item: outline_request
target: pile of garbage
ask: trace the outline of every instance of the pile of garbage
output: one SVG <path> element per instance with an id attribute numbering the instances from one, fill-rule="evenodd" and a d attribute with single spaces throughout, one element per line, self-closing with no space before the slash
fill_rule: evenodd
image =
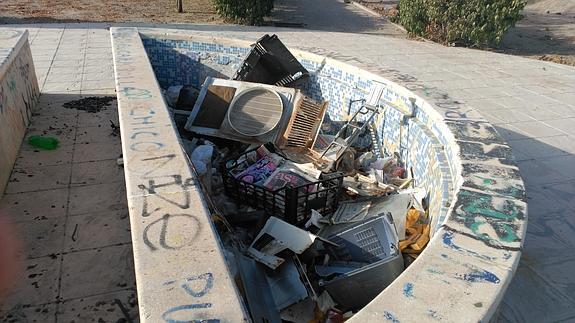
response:
<path id="1" fill-rule="evenodd" d="M 424 249 L 431 237 L 426 191 L 414 186 L 412 173 L 396 155 L 386 156 L 378 146 L 371 120 L 383 107 L 362 102 L 355 115 L 344 121 L 332 121 L 326 113 L 327 103 L 312 100 L 298 87 L 308 82 L 309 74 L 275 35 L 266 35 L 257 42 L 232 80 L 207 77 L 201 89 L 181 85 L 170 87 L 165 94 L 186 151 L 200 182 L 222 240 L 229 266 L 245 299 L 253 320 L 257 322 L 343 322 L 381 293 Z"/>

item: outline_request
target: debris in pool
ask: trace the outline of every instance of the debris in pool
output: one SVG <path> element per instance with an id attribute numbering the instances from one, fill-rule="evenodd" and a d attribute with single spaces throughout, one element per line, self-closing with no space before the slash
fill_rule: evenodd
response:
<path id="1" fill-rule="evenodd" d="M 163 92 L 165 100 L 168 105 L 179 113 L 183 114 L 187 114 L 191 111 L 194 106 L 199 94 L 199 91 L 196 87 L 188 85 L 173 85 L 164 90 Z"/>
<path id="2" fill-rule="evenodd" d="M 98 97 L 92 96 L 94 97 L 88 97 L 80 99 L 81 100 L 70 101 L 63 104 L 64 108 L 81 110 L 90 113 L 96 113 L 101 111 L 105 109 L 111 105 L 111 103 L 117 99 L 114 97 L 106 96 L 102 97 Z"/>
<path id="3" fill-rule="evenodd" d="M 276 216 L 292 224 L 302 224 L 308 221 L 312 208 L 321 213 L 329 214 L 336 210 L 340 195 L 343 174 L 337 173 L 324 173 L 309 169 L 313 166 L 306 164 L 296 164 L 272 152 L 264 146 L 249 150 L 243 154 L 227 161 L 223 166 L 221 173 L 226 194 L 233 198 L 238 202 L 248 204 L 255 208 L 264 209 L 268 216 Z M 287 178 L 278 178 L 276 170 L 281 169 L 285 172 L 284 164 L 293 166 L 287 166 L 287 170 L 296 170 L 298 174 L 293 173 Z M 298 181 L 294 183 L 294 177 L 298 177 Z"/>
<path id="4" fill-rule="evenodd" d="M 284 263 L 285 259 L 281 258 L 276 255 L 288 249 L 296 254 L 301 254 L 314 243 L 317 238 L 328 244 L 335 244 L 326 239 L 323 239 L 309 232 L 292 225 L 274 217 L 270 217 L 256 238 L 247 250 L 247 254 L 270 268 L 275 269 Z"/>
<path id="5" fill-rule="evenodd" d="M 200 90 L 188 85 L 177 85 L 169 88 L 164 94 L 173 112 L 173 120 L 180 134 L 183 149 L 189 156 L 225 249 L 227 259 L 254 321 L 287 322 L 309 321 L 342 322 L 368 303 L 393 281 L 421 252 L 430 240 L 431 222 L 428 213 L 427 192 L 416 185 L 413 169 L 406 162 L 405 147 L 384 141 L 374 122 L 387 118 L 386 110 L 390 105 L 383 96 L 386 85 L 373 81 L 368 95 L 363 100 L 350 100 L 348 111 L 334 120 L 326 111 L 328 102 L 309 98 L 304 86 L 298 89 L 278 85 L 306 85 L 307 71 L 285 72 L 279 81 L 270 81 L 272 74 L 285 67 L 268 61 L 268 54 L 280 48 L 273 44 L 262 57 L 253 56 L 270 44 L 266 36 L 253 48 L 236 75 L 237 80 L 206 77 Z M 279 49 L 280 57 L 286 57 L 283 49 Z"/>
<path id="6" fill-rule="evenodd" d="M 212 166 L 211 162 L 214 149 L 213 145 L 206 144 L 197 146 L 193 151 L 191 155 L 191 160 L 196 170 L 197 174 L 199 178 L 204 184 L 208 192 L 211 192 L 212 180 Z"/>
<path id="7" fill-rule="evenodd" d="M 175 107 L 179 97 L 181 89 L 183 88 L 183 85 L 172 85 L 165 91 L 164 96 L 167 104 L 172 107 Z"/>
<path id="8" fill-rule="evenodd" d="M 233 79 L 236 80 L 261 83 L 280 86 L 295 86 L 300 85 L 307 81 L 309 77 L 309 73 L 299 62 L 280 40 L 276 34 L 271 36 L 266 34 L 262 37 L 253 45 L 251 50 L 241 66 L 237 71 Z"/>
<path id="9" fill-rule="evenodd" d="M 363 220 L 389 213 L 392 217 L 399 239 L 401 240 L 405 239 L 406 218 L 408 208 L 412 199 L 411 194 L 402 193 L 372 198 L 363 198 L 342 202 L 334 214 L 326 218 L 322 218 L 319 222 L 325 225 L 337 225 L 363 221 Z"/>
<path id="10" fill-rule="evenodd" d="M 326 265 L 315 265 L 315 271 L 320 277 L 319 286 L 323 287 L 343 310 L 357 310 L 366 305 L 396 278 L 400 275 L 404 268 L 403 258 L 398 246 L 399 241 L 393 221 L 390 213 L 384 213 L 378 216 L 361 221 L 325 227 L 319 232 L 320 236 L 336 243 L 337 247 L 325 245 L 329 258 Z"/>
<path id="11" fill-rule="evenodd" d="M 180 91 L 176 104 L 176 109 L 186 111 L 190 111 L 192 110 L 199 95 L 199 91 L 196 87 L 190 86 L 183 86 Z"/>
<path id="12" fill-rule="evenodd" d="M 184 129 L 198 134 L 233 140 L 249 144 L 264 144 L 270 142 L 285 150 L 291 150 L 298 149 L 311 150 L 318 132 L 327 107 L 327 102 L 318 102 L 302 94 L 301 90 L 254 83 L 227 80 L 208 77 L 205 81 L 194 107 L 188 119 Z"/>

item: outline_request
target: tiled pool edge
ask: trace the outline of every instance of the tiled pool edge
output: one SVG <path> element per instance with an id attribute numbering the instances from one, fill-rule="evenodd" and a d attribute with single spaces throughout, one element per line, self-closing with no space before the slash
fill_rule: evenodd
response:
<path id="1" fill-rule="evenodd" d="M 122 144 L 132 236 L 140 316 L 142 322 L 155 322 L 175 320 L 179 317 L 192 317 L 204 320 L 239 321 L 248 319 L 230 274 L 205 203 L 200 194 L 197 180 L 192 174 L 167 110 L 153 72 L 136 29 L 122 28 L 111 29 Z"/>
<path id="2" fill-rule="evenodd" d="M 449 135 L 454 138 L 460 151 L 459 156 L 452 156 L 461 162 L 457 172 L 459 179 L 454 185 L 457 189 L 459 201 L 449 204 L 450 214 L 422 256 L 406 272 L 371 303 L 353 318 L 357 321 L 388 319 L 392 321 L 430 319 L 479 321 L 489 319 L 493 314 L 517 266 L 526 225 L 526 205 L 522 200 L 524 195 L 522 184 L 509 149 L 490 125 L 481 119 L 467 120 L 448 120 L 443 117 L 445 125 L 451 129 Z M 509 175 L 516 177 L 509 182 Z"/>
<path id="3" fill-rule="evenodd" d="M 28 31 L 12 30 L 0 32 L 0 197 L 2 196 L 9 178 L 26 130 L 32 116 L 32 109 L 39 96 L 39 89 L 28 38 Z"/>

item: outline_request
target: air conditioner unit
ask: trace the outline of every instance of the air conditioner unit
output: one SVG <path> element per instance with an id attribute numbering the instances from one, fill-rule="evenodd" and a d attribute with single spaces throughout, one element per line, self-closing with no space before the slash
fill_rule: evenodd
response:
<path id="1" fill-rule="evenodd" d="M 302 94 L 300 90 L 263 84 L 229 80 L 208 77 L 204 83 L 194 107 L 187 121 L 185 128 L 190 131 L 200 134 L 234 140 L 248 143 L 261 144 L 272 142 L 281 148 L 312 148 L 327 107 L 327 102 L 318 103 Z"/>

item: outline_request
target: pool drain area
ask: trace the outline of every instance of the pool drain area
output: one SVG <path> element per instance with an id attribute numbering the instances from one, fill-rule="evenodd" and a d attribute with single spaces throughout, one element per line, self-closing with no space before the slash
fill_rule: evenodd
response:
<path id="1" fill-rule="evenodd" d="M 263 317 L 274 307 L 307 306 L 302 301 L 311 296 L 317 306 L 331 304 L 324 291 L 337 303 L 345 303 L 336 287 L 325 287 L 334 279 L 312 280 L 306 269 L 308 252 L 320 244 L 327 251 L 322 262 L 312 266 L 316 275 L 319 271 L 331 278 L 366 268 L 367 261 L 353 267 L 336 249 L 345 246 L 343 236 L 361 225 L 368 235 L 351 232 L 351 236 L 387 243 L 370 249 L 370 256 L 392 255 L 401 245 L 393 233 L 407 233 L 396 226 L 403 219 L 405 228 L 411 228 L 408 207 L 404 205 L 404 216 L 389 216 L 381 211 L 387 203 L 377 199 L 393 192 L 410 188 L 410 205 L 421 204 L 421 210 L 411 211 L 411 221 L 429 225 L 415 228 L 419 237 L 407 245 L 411 248 L 424 248 L 426 240 L 418 241 L 425 229 L 432 238 L 426 250 L 392 283 L 375 283 L 374 301 L 358 310 L 372 299 L 349 305 L 326 305 L 326 312 L 332 308 L 340 309 L 339 315 L 361 320 L 385 317 L 390 319 L 436 317 L 447 318 L 458 310 L 468 310 L 469 317 L 481 319 L 493 314 L 517 263 L 524 229 L 526 210 L 521 193 L 522 183 L 513 181 L 514 196 L 507 195 L 498 167 L 513 167 L 511 156 L 504 156 L 505 148 L 485 150 L 483 144 L 499 145 L 497 133 L 486 123 L 460 124 L 443 119 L 424 101 L 398 85 L 372 74 L 327 58 L 292 50 L 296 58 L 309 73 L 309 79 L 297 88 L 315 108 L 327 104 L 321 128 L 310 127 L 313 146 L 307 147 L 308 139 L 300 142 L 297 153 L 260 145 L 271 140 L 256 141 L 245 156 L 246 147 L 225 146 L 220 139 L 182 136 L 193 114 L 209 94 L 231 104 L 239 90 L 209 89 L 210 85 L 233 87 L 230 80 L 252 50 L 247 42 L 123 28 L 112 29 L 128 196 L 130 206 L 140 309 L 143 318 L 186 319 L 202 317 L 254 318 L 254 302 L 249 301 L 249 273 L 264 270 L 265 281 L 251 281 L 251 285 L 281 288 L 274 266 L 282 272 L 280 276 L 292 286 L 304 286 L 286 294 L 272 292 L 273 297 L 286 296 L 258 309 Z M 277 209 L 267 214 L 264 206 L 252 205 L 244 210 L 247 218 L 265 219 L 249 227 L 246 252 L 235 253 L 225 232 L 242 226 L 225 217 L 225 211 L 212 212 L 237 201 L 214 201 L 203 194 L 206 187 L 217 187 L 209 173 L 217 160 L 210 158 L 194 158 L 194 151 L 203 146 L 210 146 L 212 156 L 221 157 L 224 167 L 215 167 L 219 173 L 239 164 L 246 166 L 227 177 L 236 187 L 243 186 L 247 194 L 242 202 L 257 202 L 257 188 L 274 188 L 287 182 L 302 184 L 307 195 L 302 218 L 282 219 Z M 370 101 L 385 108 L 372 117 L 370 124 L 355 135 L 355 145 L 365 143 L 363 154 L 351 157 L 346 169 L 346 143 L 333 144 L 342 128 L 362 128 L 366 117 L 354 120 L 352 116 Z M 323 205 L 305 206 L 310 196 L 323 188 L 321 175 L 342 172 L 339 198 L 331 211 L 317 214 L 311 211 Z M 200 92 L 191 112 L 167 108 L 160 90 L 177 84 L 195 87 Z M 231 132 L 253 138 L 261 135 L 243 127 L 223 129 L 220 125 L 233 119 L 222 113 L 223 121 L 212 127 L 212 137 Z M 317 230 L 323 219 L 328 224 L 338 219 L 354 227 L 323 234 Z M 288 230 L 307 234 L 297 248 L 277 234 Z M 254 167 L 272 165 L 262 183 L 248 181 L 255 177 Z M 322 173 L 319 178 L 308 177 L 313 171 L 297 167 L 307 160 Z M 259 122 L 270 129 L 279 129 L 282 117 L 266 116 L 272 123 Z M 485 183 L 470 175 L 469 170 L 497 183 L 480 192 Z M 353 208 L 362 204 L 361 221 L 349 221 L 355 214 L 342 208 Z M 247 302 L 241 299 L 233 281 L 240 276 Z M 193 174 L 178 140 L 190 155 L 199 174 Z M 367 173 L 378 166 L 383 180 L 374 182 Z M 369 195 L 367 204 L 356 203 L 359 195 Z M 346 177 L 360 164 L 364 173 Z M 348 262 L 334 271 L 334 260 Z M 394 272 L 386 267 L 375 279 Z M 213 253 L 209 261 L 200 256 L 208 250 Z M 317 228 L 305 230 L 308 221 Z M 180 131 L 179 136 L 172 125 L 172 119 Z M 173 287 L 182 278 L 181 289 Z M 383 171 L 390 160 L 394 166 Z M 145 49 L 150 59 L 141 57 Z M 276 201 L 278 196 L 262 199 Z M 246 302 L 251 313 L 243 310 Z M 322 143 L 324 150 L 314 150 Z"/>

